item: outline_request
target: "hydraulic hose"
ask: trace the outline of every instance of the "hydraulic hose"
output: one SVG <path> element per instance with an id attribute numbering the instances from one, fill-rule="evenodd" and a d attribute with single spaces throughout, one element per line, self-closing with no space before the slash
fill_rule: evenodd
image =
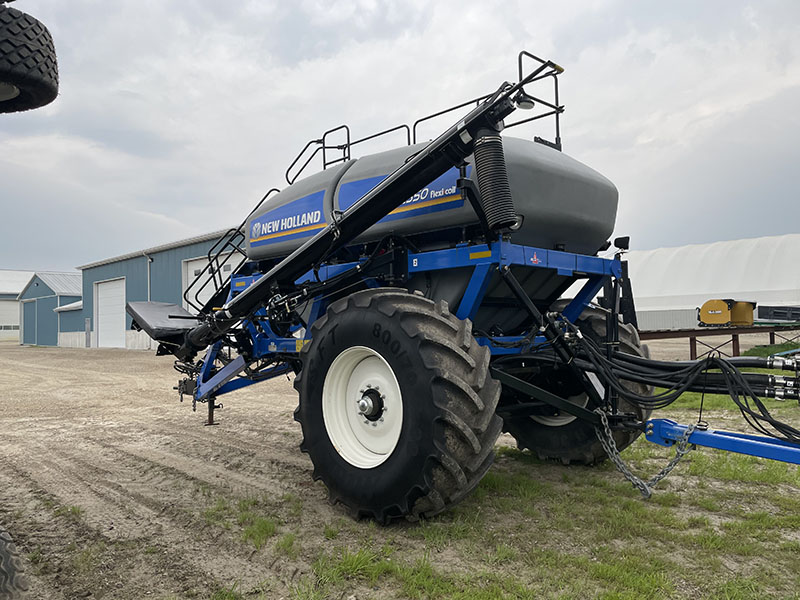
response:
<path id="1" fill-rule="evenodd" d="M 740 356 L 726 359 L 728 363 L 739 368 L 751 368 L 780 369 L 792 371 L 797 370 L 800 365 L 796 359 L 790 359 L 772 356 L 766 357 L 750 357 Z M 622 360 L 660 369 L 679 370 L 695 365 L 697 361 L 660 361 L 636 356 L 624 353 L 619 353 L 618 357 Z"/>

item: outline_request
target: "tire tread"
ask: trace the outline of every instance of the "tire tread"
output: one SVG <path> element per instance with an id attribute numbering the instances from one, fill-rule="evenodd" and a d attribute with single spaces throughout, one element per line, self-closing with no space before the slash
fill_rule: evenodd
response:
<path id="1" fill-rule="evenodd" d="M 51 34 L 43 24 L 28 14 L 0 4 L 0 80 L 17 85 L 21 92 L 17 97 L 0 103 L 0 113 L 18 112 L 43 106 L 55 99 L 58 93 L 59 76 L 55 51 Z"/>
<path id="2" fill-rule="evenodd" d="M 391 507 L 355 506 L 343 497 L 334 499 L 344 504 L 357 516 L 369 516 L 382 523 L 399 516 L 412 520 L 434 516 L 461 500 L 476 486 L 493 462 L 495 442 L 502 429 L 502 421 L 495 413 L 501 390 L 500 384 L 487 376 L 490 356 L 489 350 L 475 343 L 471 333 L 472 325 L 468 320 L 460 320 L 451 313 L 446 302 L 435 302 L 402 289 L 386 288 L 354 293 L 331 304 L 325 317 L 318 320 L 311 328 L 315 335 L 330 324 L 330 316 L 356 308 L 375 310 L 390 318 L 400 315 L 400 326 L 409 339 L 416 340 L 422 362 L 433 380 L 432 397 L 438 413 L 437 422 L 443 438 L 432 445 L 433 450 L 426 460 L 425 474 L 417 484 L 410 487 L 404 497 Z M 295 389 L 303 390 L 303 370 L 295 380 Z M 302 413 L 298 407 L 294 418 L 302 423 Z M 302 353 L 308 352 L 313 343 L 305 346 Z"/>
<path id="3" fill-rule="evenodd" d="M 20 557 L 11 535 L 0 527 L 0 599 L 5 600 L 17 600 L 22 598 L 24 593 L 28 590 L 28 581 L 25 575 L 23 563 Z"/>

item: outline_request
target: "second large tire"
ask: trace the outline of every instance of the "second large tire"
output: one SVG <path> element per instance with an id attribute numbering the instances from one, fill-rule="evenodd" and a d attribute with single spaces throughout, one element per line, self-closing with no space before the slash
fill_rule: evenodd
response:
<path id="1" fill-rule="evenodd" d="M 0 4 L 0 113 L 8 113 L 28 110 L 43 106 L 53 101 L 58 95 L 58 71 L 55 51 L 52 38 L 47 28 L 39 21 L 26 13 Z"/>
<path id="2" fill-rule="evenodd" d="M 294 416 L 303 428 L 302 450 L 309 454 L 314 466 L 313 477 L 328 486 L 330 502 L 345 504 L 356 517 L 370 517 L 382 523 L 393 519 L 431 517 L 459 501 L 475 487 L 493 462 L 493 446 L 501 431 L 502 421 L 495 413 L 501 386 L 488 375 L 490 353 L 472 338 L 471 322 L 454 317 L 445 302 L 435 302 L 401 289 L 386 288 L 358 292 L 333 303 L 312 328 L 312 341 L 302 350 L 303 367 L 295 382 L 300 402 Z"/>
<path id="3" fill-rule="evenodd" d="M 8 532 L 0 527 L 0 600 L 17 600 L 23 598 L 24 593 L 28 590 L 28 583 L 24 573 L 23 564 L 19 556 L 15 545 L 12 538 Z"/>
<path id="4" fill-rule="evenodd" d="M 541 460 L 556 460 L 566 464 L 594 464 L 608 458 L 600 443 L 591 424 L 568 415 L 560 415 L 549 417 L 541 416 L 535 417 L 519 416 L 505 418 L 503 429 L 514 437 L 520 449 L 528 449 Z M 574 402 L 588 406 L 588 399 L 580 386 L 565 369 L 559 374 L 549 374 L 541 379 L 532 379 L 533 383 L 569 399 Z M 585 309 L 576 323 L 583 333 L 601 343 L 605 338 L 607 311 L 591 306 Z M 619 323 L 620 351 L 649 358 L 649 349 L 641 344 L 637 330 L 631 325 Z M 613 433 L 617 447 L 621 450 L 630 445 L 641 433 L 637 430 L 618 430 Z M 635 414 L 639 420 L 646 420 L 650 413 L 619 398 L 618 406 L 619 412 Z M 627 387 L 642 395 L 652 394 L 652 389 L 642 384 L 626 383 Z M 508 392 L 504 391 L 504 400 L 512 404 L 518 400 L 507 396 Z M 552 310 L 560 310 L 564 306 L 558 305 Z"/>

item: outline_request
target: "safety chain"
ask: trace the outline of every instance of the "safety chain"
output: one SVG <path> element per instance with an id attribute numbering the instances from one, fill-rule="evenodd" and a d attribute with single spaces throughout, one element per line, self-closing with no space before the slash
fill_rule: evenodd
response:
<path id="1" fill-rule="evenodd" d="M 595 432 L 605 452 L 623 475 L 633 486 L 639 490 L 644 498 L 649 499 L 652 494 L 652 488 L 668 475 L 688 452 L 692 450 L 693 446 L 689 445 L 689 438 L 696 428 L 696 424 L 690 424 L 684 434 L 676 443 L 676 454 L 663 469 L 648 481 L 644 481 L 633 473 L 623 460 L 617 447 L 607 418 L 606 412 L 600 408 L 596 408 L 594 412 L 599 415 L 603 428 L 595 427 Z"/>

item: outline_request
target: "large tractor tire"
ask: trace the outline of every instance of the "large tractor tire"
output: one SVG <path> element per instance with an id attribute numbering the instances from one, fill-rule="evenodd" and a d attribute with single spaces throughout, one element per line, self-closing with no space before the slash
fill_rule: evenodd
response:
<path id="1" fill-rule="evenodd" d="M 303 431 L 302 451 L 308 453 L 314 466 L 313 477 L 328 486 L 330 503 L 343 503 L 356 518 L 370 517 L 381 523 L 404 517 L 412 520 L 435 515 L 461 500 L 476 486 L 494 460 L 493 446 L 501 431 L 502 421 L 495 413 L 501 386 L 489 376 L 490 352 L 473 340 L 470 321 L 460 320 L 449 312 L 447 302 L 435 302 L 401 289 L 385 288 L 357 292 L 332 304 L 325 315 L 312 325 L 312 341 L 302 350 L 303 367 L 294 384 L 300 395 L 295 417 Z"/>
<path id="2" fill-rule="evenodd" d="M 595 433 L 594 426 L 566 413 L 549 416 L 544 415 L 509 417 L 505 419 L 503 429 L 514 437 L 520 449 L 528 449 L 541 460 L 556 460 L 566 464 L 580 464 L 591 465 L 605 460 L 607 456 Z M 589 404 L 589 399 L 581 386 L 567 370 L 563 369 L 559 373 L 531 378 L 531 382 L 583 406 L 593 409 Z M 576 323 L 583 333 L 601 344 L 606 338 L 606 310 L 590 306 L 585 309 Z M 620 351 L 649 358 L 649 351 L 646 345 L 642 345 L 636 328 L 631 325 L 619 323 Z M 613 433 L 617 448 L 622 450 L 631 444 L 641 433 L 636 430 L 618 430 Z M 648 418 L 650 413 L 619 398 L 618 409 L 622 412 L 633 413 L 641 420 Z M 625 382 L 626 387 L 641 395 L 652 394 L 652 388 L 643 384 Z M 514 403 L 520 401 L 512 392 L 503 390 L 503 402 Z M 558 305 L 553 310 L 561 310 L 563 306 Z"/>
<path id="3" fill-rule="evenodd" d="M 52 38 L 47 28 L 36 19 L 18 10 L 0 4 L 0 113 L 8 113 L 29 110 L 43 106 L 53 101 L 58 93 L 58 71 L 55 51 Z"/>
<path id="4" fill-rule="evenodd" d="M 24 593 L 28 590 L 28 584 L 27 579 L 24 574 L 23 564 L 19 556 L 15 545 L 12 538 L 8 532 L 0 527 L 0 600 L 17 600 L 24 597 Z"/>

